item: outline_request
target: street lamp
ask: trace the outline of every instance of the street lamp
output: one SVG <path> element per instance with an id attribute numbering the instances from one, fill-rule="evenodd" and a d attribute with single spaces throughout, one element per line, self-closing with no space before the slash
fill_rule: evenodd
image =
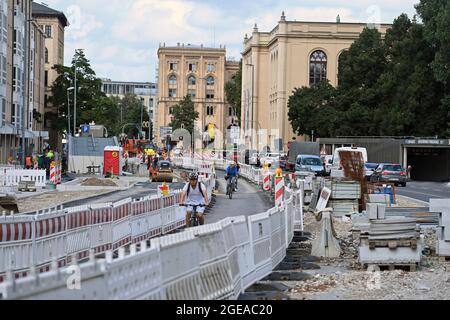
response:
<path id="1" fill-rule="evenodd" d="M 71 136 L 71 132 L 70 117 L 70 99 L 69 92 L 74 90 L 75 88 L 73 87 L 71 87 L 67 89 L 67 100 L 68 116 L 68 136 Z"/>
<path id="2" fill-rule="evenodd" d="M 254 104 L 254 96 L 255 72 L 255 65 L 253 64 L 248 63 L 245 65 L 252 68 L 252 91 L 251 108 L 251 118 L 253 120 L 248 122 L 254 122 L 255 117 L 254 112 L 255 111 Z M 252 127 L 253 129 L 253 126 Z M 253 145 L 252 146 L 253 148 Z"/>

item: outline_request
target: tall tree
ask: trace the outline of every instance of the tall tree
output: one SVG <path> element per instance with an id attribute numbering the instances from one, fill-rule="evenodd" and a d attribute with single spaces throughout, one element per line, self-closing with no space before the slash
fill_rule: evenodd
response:
<path id="1" fill-rule="evenodd" d="M 226 83 L 225 88 L 226 99 L 233 109 L 235 113 L 238 118 L 239 124 L 241 120 L 242 91 L 242 62 L 241 60 L 239 70 L 232 78 L 232 80 Z"/>
<path id="2" fill-rule="evenodd" d="M 421 0 L 419 4 L 416 7 L 417 11 L 422 19 L 424 24 L 425 35 L 431 47 L 435 50 L 435 54 L 432 66 L 437 80 L 441 82 L 444 86 L 445 97 L 441 100 L 441 108 L 444 109 L 447 114 L 446 118 L 447 124 L 446 136 L 450 136 L 450 34 L 449 30 L 450 20 L 450 2 L 447 0 Z"/>
<path id="3" fill-rule="evenodd" d="M 49 101 L 58 109 L 57 113 L 45 115 L 51 119 L 53 128 L 63 132 L 67 130 L 68 100 L 68 89 L 75 86 L 75 71 L 76 69 L 77 87 L 77 104 L 76 108 L 77 116 L 77 126 L 93 121 L 100 122 L 96 119 L 92 119 L 93 110 L 96 106 L 101 105 L 105 102 L 106 95 L 100 90 L 102 83 L 100 79 L 96 77 L 95 71 L 91 68 L 89 60 L 85 56 L 84 51 L 80 49 L 76 51 L 72 61 L 71 67 L 56 64 L 53 68 L 57 71 L 58 75 L 52 87 L 52 95 Z M 71 122 L 73 124 L 74 108 L 74 92 L 69 90 L 69 95 Z"/>
<path id="4" fill-rule="evenodd" d="M 125 127 L 125 132 L 130 136 L 135 137 L 139 137 L 139 129 L 137 129 L 142 127 L 141 118 L 143 122 L 151 121 L 148 112 L 148 111 L 139 97 L 133 94 L 127 94 L 120 100 L 119 105 L 119 118 L 121 125 L 121 131 L 124 125 L 129 125 Z M 149 138 L 148 134 L 146 138 Z"/>
<path id="5" fill-rule="evenodd" d="M 181 102 L 173 107 L 172 111 L 173 119 L 170 125 L 174 130 L 184 128 L 192 134 L 194 131 L 194 123 L 199 117 L 199 113 L 195 111 L 195 106 L 193 102 L 190 97 L 191 96 L 186 96 Z"/>
<path id="6" fill-rule="evenodd" d="M 311 136 L 314 130 L 316 137 L 326 137 L 333 133 L 333 129 L 335 122 L 335 114 L 333 106 L 333 101 L 336 90 L 327 82 L 324 81 L 312 87 L 303 87 L 299 89 L 295 89 L 288 102 L 288 117 L 295 132 L 299 135 L 307 135 Z"/>

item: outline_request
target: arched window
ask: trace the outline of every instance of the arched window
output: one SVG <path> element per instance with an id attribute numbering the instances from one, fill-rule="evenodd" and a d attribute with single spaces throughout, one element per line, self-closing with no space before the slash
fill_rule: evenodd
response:
<path id="1" fill-rule="evenodd" d="M 45 48 L 45 63 L 49 63 L 49 53 L 48 48 Z"/>
<path id="2" fill-rule="evenodd" d="M 188 85 L 191 86 L 195 86 L 196 84 L 196 77 L 191 75 L 191 76 L 188 77 Z"/>
<path id="3" fill-rule="evenodd" d="M 177 83 L 177 77 L 175 75 L 171 75 L 169 78 L 169 85 L 176 85 Z"/>
<path id="4" fill-rule="evenodd" d="M 318 83 L 327 79 L 327 58 L 326 54 L 322 51 L 321 50 L 317 50 L 312 53 L 310 59 L 310 85 L 314 85 Z"/>
<path id="5" fill-rule="evenodd" d="M 206 81 L 207 81 L 207 86 L 213 86 L 215 85 L 215 81 L 214 77 L 210 76 L 209 76 Z"/>

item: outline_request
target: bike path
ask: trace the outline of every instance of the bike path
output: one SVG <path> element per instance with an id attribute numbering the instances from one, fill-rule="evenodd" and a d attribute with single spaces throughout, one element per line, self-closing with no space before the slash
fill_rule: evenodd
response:
<path id="1" fill-rule="evenodd" d="M 206 223 L 209 224 L 218 222 L 228 217 L 247 216 L 262 213 L 274 206 L 269 201 L 267 197 L 253 185 L 244 180 L 243 178 L 239 179 L 239 191 L 233 194 L 233 198 L 231 201 L 226 195 L 227 182 L 225 181 L 223 172 L 218 172 L 219 192 L 216 197 L 216 202 L 214 206 L 206 217 Z"/>

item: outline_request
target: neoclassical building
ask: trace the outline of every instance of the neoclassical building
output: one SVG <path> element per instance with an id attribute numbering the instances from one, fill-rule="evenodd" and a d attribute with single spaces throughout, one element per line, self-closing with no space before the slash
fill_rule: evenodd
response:
<path id="1" fill-rule="evenodd" d="M 210 124 L 225 134 L 228 127 L 238 120 L 232 109 L 226 102 L 225 85 L 239 70 L 239 62 L 226 60 L 226 46 L 218 48 L 180 44 L 176 46 L 167 46 L 163 44 L 158 51 L 159 66 L 158 83 L 158 103 L 155 127 L 155 134 L 159 144 L 165 138 L 160 136 L 160 129 L 169 126 L 172 120 L 172 107 L 189 95 L 194 103 L 199 116 L 195 126 L 205 132 Z"/>
<path id="2" fill-rule="evenodd" d="M 244 40 L 243 61 L 242 116 L 241 120 L 242 138 L 248 148 L 261 150 L 268 145 L 273 151 L 277 149 L 276 143 L 281 137 L 283 144 L 283 149 L 287 150 L 287 144 L 293 137 L 297 138 L 288 119 L 288 110 L 287 106 L 289 98 L 295 88 L 313 85 L 325 79 L 329 80 L 332 85 L 336 86 L 338 77 L 338 63 L 340 54 L 350 47 L 367 25 L 362 23 L 344 23 L 287 21 L 284 12 L 277 26 L 269 32 L 260 32 L 256 24 L 250 38 L 246 35 Z M 378 26 L 381 33 L 385 34 L 390 25 L 382 24 Z"/>

